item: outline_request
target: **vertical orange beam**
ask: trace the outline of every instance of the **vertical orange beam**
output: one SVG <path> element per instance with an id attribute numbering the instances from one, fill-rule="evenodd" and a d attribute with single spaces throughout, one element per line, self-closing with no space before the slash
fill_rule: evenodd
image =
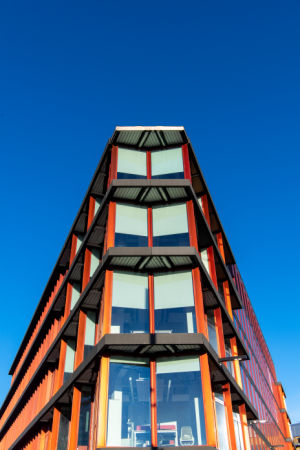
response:
<path id="1" fill-rule="evenodd" d="M 117 178 L 117 174 L 118 156 L 118 147 L 116 146 L 112 146 L 111 151 L 111 158 L 109 170 L 109 174 L 107 187 L 109 187 L 112 181 L 112 180 Z"/>
<path id="2" fill-rule="evenodd" d="M 152 211 L 152 207 L 148 207 L 148 212 L 147 216 L 148 224 L 148 246 L 151 247 L 153 246 L 153 224 Z"/>
<path id="3" fill-rule="evenodd" d="M 193 202 L 194 201 L 190 200 L 186 203 L 187 212 L 188 226 L 189 230 L 190 246 L 195 247 L 197 251 L 198 250 L 198 246 L 197 231 L 196 227 L 194 209 Z"/>
<path id="4" fill-rule="evenodd" d="M 103 299 L 104 305 L 103 320 L 102 335 L 104 335 L 110 333 L 111 327 L 111 318 L 112 300 L 113 278 L 113 271 L 110 270 L 106 270 L 105 275 L 104 294 Z"/>
<path id="5" fill-rule="evenodd" d="M 155 361 L 150 361 L 150 397 L 151 419 L 151 443 L 152 447 L 157 447 L 157 410 L 156 377 L 156 365 Z"/>
<path id="6" fill-rule="evenodd" d="M 191 180 L 191 176 L 190 163 L 189 157 L 188 144 L 184 144 L 182 147 L 183 164 L 184 172 L 184 178 L 187 179 Z"/>
<path id="7" fill-rule="evenodd" d="M 244 450 L 251 450 L 250 438 L 249 437 L 248 427 L 246 411 L 245 405 L 243 404 L 244 405 L 239 406 L 239 410 L 241 423 L 242 433 L 244 446 Z"/>
<path id="8" fill-rule="evenodd" d="M 105 253 L 109 247 L 114 247 L 115 239 L 115 232 L 116 212 L 116 204 L 115 202 L 111 202 L 109 203 L 108 212 L 108 216 L 106 234 L 106 244 L 104 250 Z"/>
<path id="9" fill-rule="evenodd" d="M 146 155 L 147 171 L 147 179 L 151 179 L 151 151 L 147 151 Z"/>
<path id="10" fill-rule="evenodd" d="M 54 408 L 53 416 L 52 425 L 51 439 L 49 439 L 50 441 L 49 450 L 56 450 L 58 445 L 58 439 L 60 420 L 60 413 L 58 409 L 56 408 Z"/>
<path id="11" fill-rule="evenodd" d="M 213 447 L 217 447 L 216 435 L 215 420 L 213 399 L 211 383 L 211 377 L 209 367 L 208 358 L 208 354 L 200 355 L 201 378 L 202 384 L 203 397 L 204 411 L 206 431 L 206 435 L 207 445 Z"/>
<path id="12" fill-rule="evenodd" d="M 80 411 L 81 397 L 81 393 L 75 386 L 73 389 L 73 394 L 72 409 L 70 425 L 69 436 L 69 443 L 68 450 L 77 450 L 78 433 L 79 423 Z"/>
<path id="13" fill-rule="evenodd" d="M 101 357 L 100 375 L 100 379 L 99 398 L 98 402 L 99 406 L 98 413 L 97 439 L 97 443 L 96 447 L 106 447 L 107 423 L 107 411 L 108 403 L 109 365 L 109 357 Z"/>
<path id="14" fill-rule="evenodd" d="M 148 277 L 148 282 L 149 302 L 149 326 L 150 332 L 151 334 L 155 333 L 155 318 L 154 299 L 154 277 L 151 273 Z"/>

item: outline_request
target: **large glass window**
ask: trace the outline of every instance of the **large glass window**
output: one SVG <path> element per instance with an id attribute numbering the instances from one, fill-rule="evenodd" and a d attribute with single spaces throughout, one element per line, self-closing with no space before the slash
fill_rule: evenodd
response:
<path id="1" fill-rule="evenodd" d="M 156 274 L 154 277 L 154 292 L 155 314 L 155 331 L 168 333 L 193 333 L 197 332 L 196 325 L 193 286 L 192 274 L 189 270 L 185 272 L 180 272 L 164 274 Z"/>
<path id="2" fill-rule="evenodd" d="M 202 393 L 200 369 L 199 358 L 183 357 L 178 358 L 158 359 L 156 364 L 157 370 L 157 430 L 158 446 L 179 446 L 202 445 L 206 445 L 206 440 Z"/>
<path id="3" fill-rule="evenodd" d="M 226 416 L 224 403 L 223 394 L 221 393 L 215 393 L 215 404 L 216 412 L 217 424 L 218 436 L 219 444 L 219 448 L 223 450 L 229 450 L 228 437 L 227 429 Z"/>
<path id="4" fill-rule="evenodd" d="M 78 437 L 78 448 L 81 450 L 88 450 L 89 446 L 89 439 L 90 423 L 91 409 L 92 395 L 92 391 L 90 387 L 84 387 L 81 394 L 80 416 L 79 420 Z"/>
<path id="5" fill-rule="evenodd" d="M 186 204 L 175 205 L 160 207 L 153 207 L 153 246 L 190 246 Z"/>
<path id="6" fill-rule="evenodd" d="M 237 450 L 244 450 L 244 446 L 243 439 L 241 423 L 240 416 L 238 413 L 233 413 L 234 426 L 236 442 Z"/>
<path id="7" fill-rule="evenodd" d="M 219 353 L 218 346 L 218 342 L 216 328 L 214 312 L 214 310 L 209 310 L 207 313 L 207 322 L 208 330 L 209 342 L 210 344 L 216 352 L 217 354 Z"/>
<path id="8" fill-rule="evenodd" d="M 148 238 L 147 207 L 138 207 L 120 204 L 116 204 L 116 214 L 115 237 L 115 246 L 118 247 L 122 246 L 127 247 L 131 247 L 148 246 Z"/>
<path id="9" fill-rule="evenodd" d="M 132 150 L 118 147 L 117 177 L 119 179 L 131 179 L 135 178 L 139 179 L 143 178 L 147 178 L 147 173 L 146 152 L 142 151 Z"/>
<path id="10" fill-rule="evenodd" d="M 184 178 L 184 171 L 182 153 L 182 148 L 173 149 L 158 151 L 151 151 L 151 174 L 152 178 L 167 179 L 180 179 Z"/>
<path id="11" fill-rule="evenodd" d="M 112 309 L 111 326 L 111 333 L 149 333 L 149 319 L 148 296 L 148 275 L 128 273 L 124 273 L 115 271 L 113 275 Z"/>
<path id="12" fill-rule="evenodd" d="M 107 441 L 107 446 L 120 447 L 146 447 L 151 446 L 150 411 L 150 369 L 148 360 L 141 360 L 117 359 L 111 358 L 110 362 L 109 379 L 108 408 Z"/>

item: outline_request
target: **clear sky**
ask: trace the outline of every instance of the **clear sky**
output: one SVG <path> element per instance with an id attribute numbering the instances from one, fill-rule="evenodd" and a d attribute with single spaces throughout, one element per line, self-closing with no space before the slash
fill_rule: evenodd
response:
<path id="1" fill-rule="evenodd" d="M 106 142 L 117 125 L 184 125 L 191 139 L 271 352 L 279 378 L 283 383 L 288 397 L 287 404 L 292 421 L 300 421 L 299 235 L 299 202 L 300 36 L 300 1 L 213 1 L 191 0 L 112 1 L 22 1 L 0 2 L 0 135 L 1 243 L 0 403 L 4 398 L 11 382 L 7 373 L 70 228 Z"/>

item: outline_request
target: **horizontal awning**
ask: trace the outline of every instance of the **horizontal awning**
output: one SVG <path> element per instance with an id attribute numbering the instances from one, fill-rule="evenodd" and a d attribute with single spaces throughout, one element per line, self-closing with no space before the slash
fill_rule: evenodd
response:
<path id="1" fill-rule="evenodd" d="M 153 149 L 166 148 L 174 146 L 181 146 L 189 141 L 183 126 L 175 127 L 167 127 L 163 126 L 147 127 L 149 126 L 123 127 L 120 126 L 116 128 L 111 140 L 113 145 L 121 146 L 125 146 L 128 148 Z"/>

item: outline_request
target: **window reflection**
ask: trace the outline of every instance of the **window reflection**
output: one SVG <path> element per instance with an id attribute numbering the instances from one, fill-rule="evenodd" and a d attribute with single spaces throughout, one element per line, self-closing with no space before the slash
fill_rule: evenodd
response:
<path id="1" fill-rule="evenodd" d="M 186 358 L 159 358 L 156 363 L 157 382 L 157 440 L 158 446 L 206 445 L 206 441 L 204 417 L 202 391 L 199 358 Z"/>
<path id="2" fill-rule="evenodd" d="M 237 450 L 244 450 L 244 445 L 243 440 L 241 423 L 240 419 L 240 415 L 237 413 L 233 413 L 234 426 L 236 442 Z"/>
<path id="3" fill-rule="evenodd" d="M 182 153 L 182 148 L 173 149 L 158 151 L 151 151 L 151 168 L 152 178 L 157 179 L 180 179 L 184 178 L 184 173 Z"/>
<path id="4" fill-rule="evenodd" d="M 111 328 L 111 333 L 145 333 L 149 332 L 149 320 L 148 297 L 148 275 L 125 273 L 115 271 L 113 277 L 112 309 Z"/>
<path id="5" fill-rule="evenodd" d="M 146 152 L 143 151 L 133 150 L 118 147 L 118 154 L 117 177 L 119 179 L 143 179 L 147 178 Z"/>
<path id="6" fill-rule="evenodd" d="M 153 207 L 152 211 L 153 217 L 153 246 L 190 246 L 186 204 L 179 204 L 177 205 L 158 207 Z"/>
<path id="7" fill-rule="evenodd" d="M 92 391 L 90 387 L 86 387 L 82 390 L 81 397 L 80 415 L 79 422 L 78 443 L 78 447 L 82 450 L 88 450 L 89 444 L 90 419 L 91 413 Z"/>
<path id="8" fill-rule="evenodd" d="M 109 376 L 108 413 L 107 438 L 107 446 L 122 447 L 147 447 L 151 445 L 150 412 L 150 369 L 148 360 L 141 360 L 115 359 L 111 358 Z"/>
<path id="9" fill-rule="evenodd" d="M 178 272 L 170 274 L 156 274 L 154 277 L 154 292 L 155 314 L 155 328 L 156 332 L 175 333 L 197 333 L 194 300 L 192 273 L 188 271 L 186 272 Z"/>
<path id="10" fill-rule="evenodd" d="M 126 205 L 120 204 L 116 204 L 116 214 L 115 237 L 115 246 L 118 247 L 123 246 L 127 247 L 131 247 L 148 246 L 148 234 L 147 211 L 147 207 L 137 207 Z"/>
<path id="11" fill-rule="evenodd" d="M 215 404 L 216 412 L 217 424 L 218 436 L 219 444 L 219 448 L 223 450 L 229 450 L 227 429 L 226 416 L 224 403 L 223 394 L 221 393 L 215 393 Z"/>

